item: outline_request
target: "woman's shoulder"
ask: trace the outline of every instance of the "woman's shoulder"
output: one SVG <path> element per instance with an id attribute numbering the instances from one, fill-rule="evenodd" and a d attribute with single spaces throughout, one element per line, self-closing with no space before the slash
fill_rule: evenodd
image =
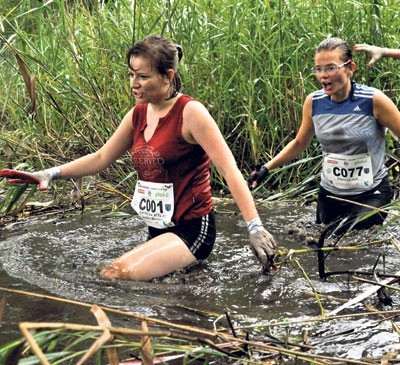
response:
<path id="1" fill-rule="evenodd" d="M 187 101 L 183 109 L 183 117 L 185 121 L 190 121 L 198 123 L 206 121 L 213 119 L 208 109 L 205 104 L 204 104 L 196 98 L 188 97 Z"/>
<path id="2" fill-rule="evenodd" d="M 206 108 L 204 104 L 199 100 L 191 96 L 184 94 L 182 94 L 179 98 L 179 103 L 180 101 L 183 105 L 184 103 L 184 108 L 187 112 L 189 110 L 193 111 Z"/>
<path id="3" fill-rule="evenodd" d="M 368 95 L 368 94 L 372 94 L 380 90 L 374 87 L 354 82 L 353 85 L 354 92 L 359 92 L 357 93 Z"/>
<path id="4" fill-rule="evenodd" d="M 373 102 L 375 96 L 382 93 L 380 90 L 374 87 L 362 84 L 357 83 L 353 83 L 352 100 L 355 102 L 362 102 L 369 103 Z"/>

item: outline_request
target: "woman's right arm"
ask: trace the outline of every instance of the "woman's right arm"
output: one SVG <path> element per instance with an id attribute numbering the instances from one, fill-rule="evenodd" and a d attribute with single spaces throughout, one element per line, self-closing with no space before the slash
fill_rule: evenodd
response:
<path id="1" fill-rule="evenodd" d="M 127 151 L 132 146 L 133 140 L 133 134 L 132 119 L 133 109 L 128 112 L 115 132 L 109 140 L 98 151 L 62 165 L 39 171 L 33 172 L 28 172 L 10 169 L 4 169 L 0 170 L 0 176 L 7 178 L 9 183 L 22 184 L 20 183 L 39 184 L 39 190 L 46 190 L 53 179 L 64 178 L 77 178 L 97 173 L 107 168 Z"/>

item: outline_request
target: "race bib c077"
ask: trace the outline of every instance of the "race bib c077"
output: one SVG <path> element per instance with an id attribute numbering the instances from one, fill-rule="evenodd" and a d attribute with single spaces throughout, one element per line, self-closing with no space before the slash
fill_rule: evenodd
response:
<path id="1" fill-rule="evenodd" d="M 371 156 L 367 153 L 366 154 L 352 155 L 351 156 L 345 155 L 328 153 L 324 155 L 323 173 L 329 185 L 330 185 L 339 189 L 348 189 L 353 188 L 370 189 L 373 183 L 373 176 Z"/>
<path id="2" fill-rule="evenodd" d="M 131 204 L 132 208 L 134 209 L 147 225 L 157 228 L 164 228 L 174 226 L 172 219 L 174 211 L 174 198 L 173 183 L 164 184 L 166 183 L 160 183 L 148 182 L 139 180 L 136 185 L 134 195 Z"/>

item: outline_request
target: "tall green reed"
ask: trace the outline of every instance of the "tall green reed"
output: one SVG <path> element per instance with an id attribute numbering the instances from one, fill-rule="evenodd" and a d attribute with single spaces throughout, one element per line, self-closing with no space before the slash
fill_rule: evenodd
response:
<path id="1" fill-rule="evenodd" d="M 363 42 L 399 47 L 399 21 L 397 17 L 397 2 L 388 0 L 336 2 L 332 1 L 265 0 L 237 1 L 184 0 L 146 1 L 125 0 L 88 2 L 57 0 L 44 2 L 23 0 L 17 3 L 7 0 L 0 5 L 1 15 L 0 79 L 3 91 L 0 96 L 1 104 L 0 165 L 25 162 L 37 169 L 64 162 L 99 148 L 114 131 L 122 117 L 134 105 L 129 90 L 124 54 L 131 43 L 150 33 L 161 33 L 174 39 L 183 46 L 184 56 L 181 67 L 185 92 L 204 102 L 220 127 L 243 172 L 248 173 L 254 164 L 266 161 L 279 152 L 295 135 L 301 122 L 302 104 L 307 94 L 319 87 L 310 71 L 313 61 L 313 49 L 326 36 L 339 36 L 353 44 Z M 371 69 L 366 68 L 368 56 L 357 54 L 353 57 L 359 66 L 354 79 L 381 88 L 399 102 L 399 61 L 384 59 Z M 312 175 L 311 186 L 317 181 L 316 158 L 320 154 L 316 141 L 290 169 L 284 168 L 277 171 L 278 178 L 272 186 L 280 191 L 290 189 L 296 197 L 296 188 Z M 133 188 L 134 178 L 124 179 L 132 171 L 127 155 L 101 176 L 116 183 L 123 182 L 121 187 L 129 192 Z M 23 62 L 27 75 L 35 85 L 33 103 L 17 61 L 17 55 Z M 216 188 L 224 187 L 223 179 L 213 170 L 212 178 Z"/>

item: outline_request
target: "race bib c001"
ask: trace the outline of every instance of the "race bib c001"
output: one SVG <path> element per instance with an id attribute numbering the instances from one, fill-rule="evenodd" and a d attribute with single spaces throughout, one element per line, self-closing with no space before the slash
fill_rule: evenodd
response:
<path id="1" fill-rule="evenodd" d="M 174 226 L 172 219 L 174 211 L 174 198 L 173 183 L 164 184 L 166 183 L 160 183 L 148 182 L 139 180 L 136 185 L 134 195 L 131 204 L 132 208 L 134 209 L 147 225 L 157 228 L 164 228 Z"/>
<path id="2" fill-rule="evenodd" d="M 373 177 L 371 156 L 368 153 L 350 156 L 346 155 L 328 153 L 324 155 L 323 173 L 329 185 L 333 186 L 339 189 L 347 189 L 354 188 L 369 189 L 373 183 Z"/>

